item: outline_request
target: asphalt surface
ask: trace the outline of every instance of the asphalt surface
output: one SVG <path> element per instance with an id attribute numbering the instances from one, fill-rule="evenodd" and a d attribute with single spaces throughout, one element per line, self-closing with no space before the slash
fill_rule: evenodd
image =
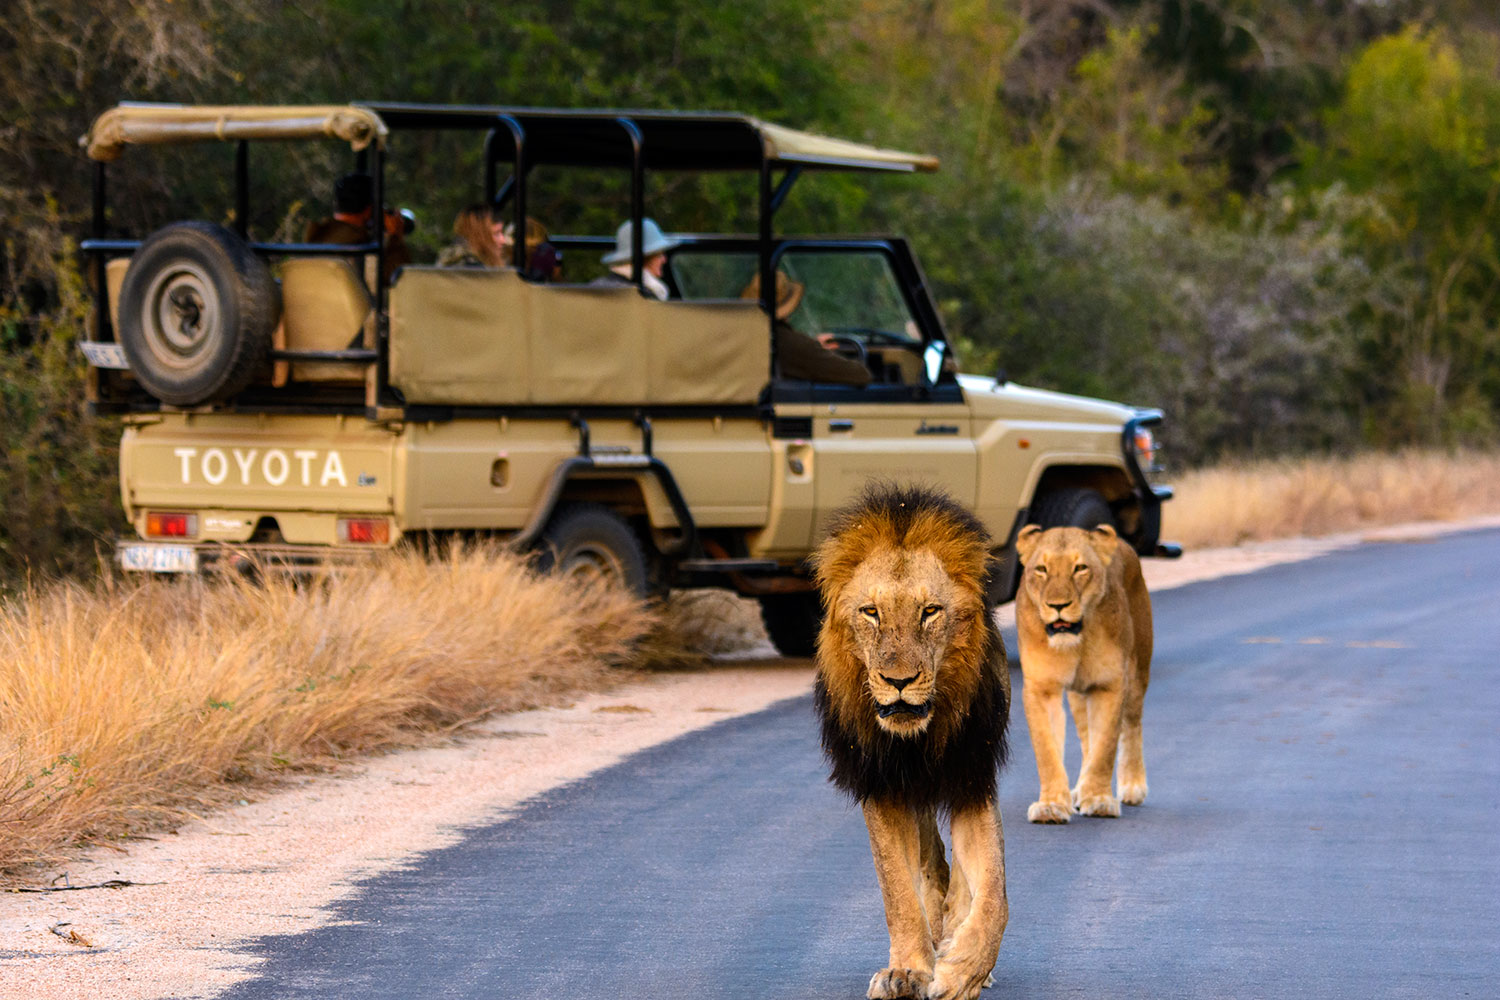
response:
<path id="1" fill-rule="evenodd" d="M 1068 827 L 1030 826 L 1023 817 L 1038 785 L 1016 682 L 1011 762 L 1001 778 L 1012 916 L 988 997 L 1500 997 L 1500 685 L 1500 532 L 1487 531 L 1410 544 L 1381 544 L 1162 593 L 1155 598 L 1158 645 L 1144 717 L 1150 799 L 1118 820 L 1076 818 Z M 470 831 L 460 843 L 365 884 L 323 930 L 255 943 L 259 974 L 226 994 L 233 1000 L 309 998 L 858 998 L 887 953 L 883 916 L 860 814 L 826 784 L 809 696 L 691 734 L 533 801 L 510 820 Z M 1076 771 L 1078 750 L 1071 734 L 1067 764 Z"/>

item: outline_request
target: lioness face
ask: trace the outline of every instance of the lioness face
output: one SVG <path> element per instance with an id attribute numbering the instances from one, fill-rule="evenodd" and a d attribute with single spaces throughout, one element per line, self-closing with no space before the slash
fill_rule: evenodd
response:
<path id="1" fill-rule="evenodd" d="M 903 551 L 884 549 L 864 560 L 841 595 L 838 610 L 853 632 L 855 648 L 865 668 L 866 680 L 879 726 L 890 733 L 911 736 L 924 732 L 931 718 L 939 668 L 952 635 L 959 596 L 958 589 L 931 550 Z"/>
<path id="2" fill-rule="evenodd" d="M 1119 539 L 1112 528 L 1104 526 L 1091 530 L 1076 528 L 1055 528 L 1044 531 L 1035 526 L 1027 526 L 1018 537 L 1017 544 L 1025 565 L 1021 586 L 1026 589 L 1040 617 L 1050 646 L 1061 649 L 1073 648 L 1080 644 L 1084 623 L 1104 590 L 1106 570 Z"/>

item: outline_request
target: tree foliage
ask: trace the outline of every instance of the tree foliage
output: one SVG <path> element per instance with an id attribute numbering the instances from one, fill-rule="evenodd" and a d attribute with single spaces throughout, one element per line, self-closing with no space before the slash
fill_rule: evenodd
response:
<path id="1" fill-rule="evenodd" d="M 1500 432 L 1500 340 L 1492 317 L 1499 283 L 1500 13 L 1482 0 L 1021 0 L 771 0 L 755 5 L 716 0 L 580 0 L 576 3 L 372 0 L 251 0 L 232 6 L 197 0 L 12 0 L 0 10 L 0 371 L 10 456 L 0 470 L 6 525 L 0 532 L 0 571 L 66 548 L 76 567 L 114 527 L 108 428 L 81 414 L 82 372 L 71 347 L 88 322 L 75 248 L 89 209 L 89 170 L 76 145 L 94 115 L 122 99 L 270 103 L 352 99 L 742 110 L 791 125 L 940 155 L 944 171 L 931 179 L 804 178 L 777 221 L 788 231 L 899 231 L 911 236 L 967 365 L 1040 385 L 1166 407 L 1176 459 L 1401 443 L 1492 443 Z M 228 220 L 230 172 L 224 148 L 129 155 L 111 173 L 111 228 L 138 235 L 185 215 Z M 391 196 L 420 214 L 419 253 L 445 243 L 451 213 L 479 193 L 478 145 L 442 137 L 395 151 Z M 287 236 L 327 209 L 329 179 L 348 167 L 346 150 L 301 143 L 270 154 L 255 149 L 252 231 Z M 725 178 L 660 177 L 647 192 L 649 209 L 671 229 L 749 229 L 754 186 Z M 538 174 L 533 209 L 563 231 L 609 233 L 628 205 L 623 177 Z"/>

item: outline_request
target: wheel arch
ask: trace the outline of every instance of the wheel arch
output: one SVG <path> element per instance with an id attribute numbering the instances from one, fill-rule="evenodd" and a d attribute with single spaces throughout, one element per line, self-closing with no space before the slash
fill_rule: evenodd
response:
<path id="1" fill-rule="evenodd" d="M 636 526 L 643 539 L 662 555 L 675 556 L 691 550 L 696 537 L 696 527 L 671 471 L 656 458 L 631 469 L 602 467 L 588 456 L 576 456 L 561 463 L 554 472 L 528 522 L 509 542 L 512 547 L 523 550 L 539 538 L 557 510 L 565 504 L 592 503 L 614 510 L 628 522 Z"/>

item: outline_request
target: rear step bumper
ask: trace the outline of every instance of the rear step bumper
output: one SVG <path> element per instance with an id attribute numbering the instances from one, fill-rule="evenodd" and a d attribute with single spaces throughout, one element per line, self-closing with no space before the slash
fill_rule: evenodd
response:
<path id="1" fill-rule="evenodd" d="M 114 563 L 124 571 L 169 574 L 195 573 L 207 570 L 228 571 L 249 574 L 265 569 L 294 573 L 309 572 L 332 566 L 361 564 L 390 549 L 383 547 L 355 548 L 275 543 L 242 543 L 196 542 L 172 543 L 126 538 L 117 541 Z"/>

